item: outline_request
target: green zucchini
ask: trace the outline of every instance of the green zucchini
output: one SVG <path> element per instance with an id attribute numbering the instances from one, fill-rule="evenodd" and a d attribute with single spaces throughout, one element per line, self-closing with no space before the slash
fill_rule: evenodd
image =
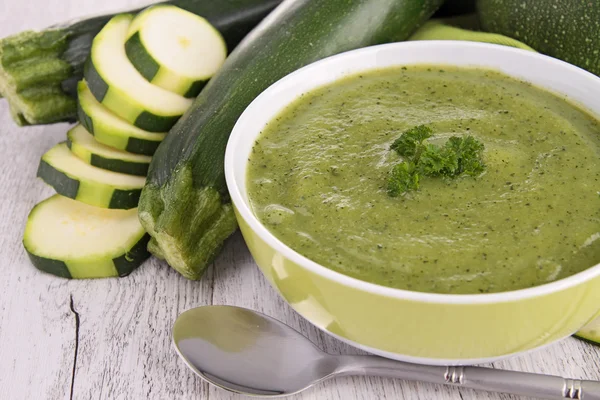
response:
<path id="1" fill-rule="evenodd" d="M 68 131 L 67 136 L 67 145 L 73 154 L 90 165 L 100 168 L 116 172 L 133 175 L 146 176 L 151 157 L 149 156 L 130 153 L 107 146 L 97 142 L 94 138 L 83 126 L 78 124 Z"/>
<path id="2" fill-rule="evenodd" d="M 594 344 L 600 345 L 600 315 L 577 332 L 576 332 L 574 336 Z"/>
<path id="3" fill-rule="evenodd" d="M 600 76 L 600 6 L 598 1 L 582 0 L 477 0 L 477 6 L 478 14 L 481 26 L 485 31 L 497 33 L 514 38 L 530 46 L 540 52 L 565 61 L 578 66 Z"/>
<path id="4" fill-rule="evenodd" d="M 144 177 L 123 174 L 105 170 L 90 165 L 80 159 L 71 152 L 65 143 L 59 143 L 43 155 L 38 168 L 37 176 L 55 189 L 57 193 L 90 205 L 107 208 L 128 209 L 137 207 L 140 193 L 145 181 Z"/>
<path id="5" fill-rule="evenodd" d="M 125 45 L 126 54 L 133 65 L 149 82 L 160 87 L 188 98 L 196 97 L 206 82 L 218 69 L 224 61 L 227 55 L 227 50 L 225 42 L 222 36 L 208 21 L 201 17 L 172 5 L 160 5 L 150 7 L 135 17 L 130 27 Z"/>
<path id="6" fill-rule="evenodd" d="M 90 57 L 85 64 L 84 77 L 92 94 L 104 106 L 125 120 L 142 129 L 154 132 L 163 132 L 168 130 L 191 105 L 192 101 L 148 82 L 133 66 L 128 59 L 125 50 L 125 41 L 133 16 L 129 14 L 122 14 L 114 17 L 110 20 L 93 40 Z"/>
<path id="7" fill-rule="evenodd" d="M 148 155 L 153 155 L 158 146 L 167 134 L 163 133 L 148 132 L 136 127 L 117 116 L 97 101 L 90 91 L 84 79 L 83 80 L 78 83 L 78 114 L 79 122 L 85 127 L 88 132 L 92 133 L 97 141 L 109 146 L 132 153 Z"/>
<path id="8" fill-rule="evenodd" d="M 30 259 L 35 267 L 42 271 L 65 278 L 102 278 L 128 275 L 150 256 L 146 248 L 149 237 L 139 223 L 136 209 L 126 210 L 113 210 L 95 207 L 57 194 L 38 204 L 32 209 L 28 217 L 23 238 L 23 244 Z"/>
<path id="9" fill-rule="evenodd" d="M 167 260 L 169 264 L 187 278 L 199 279 L 206 267 L 218 253 L 225 239 L 233 233 L 237 226 L 226 188 L 223 168 L 225 147 L 235 122 L 251 101 L 270 85 L 287 74 L 305 65 L 334 54 L 361 47 L 392 41 L 404 40 L 434 13 L 444 0 L 358 0 L 350 2 L 343 0 L 286 0 L 267 18 L 235 49 L 197 97 L 192 107 L 171 130 L 155 154 L 151 163 L 147 183 L 143 190 L 138 209 L 142 223 L 152 237 L 148 247 L 152 253 Z"/>
<path id="10" fill-rule="evenodd" d="M 497 44 L 519 48 L 531 51 L 536 51 L 525 44 L 506 36 L 498 34 L 469 29 L 463 29 L 463 27 L 451 25 L 454 23 L 461 23 L 462 16 L 443 19 L 431 19 L 424 24 L 407 39 L 410 40 L 455 40 L 470 41 Z"/>
<path id="11" fill-rule="evenodd" d="M 433 18 L 443 18 L 452 17 L 460 15 L 472 14 L 476 12 L 476 0 L 446 0 L 444 3 L 433 16 Z"/>
<path id="12" fill-rule="evenodd" d="M 76 83 L 82 79 L 84 62 L 89 57 L 92 40 L 101 29 L 115 14 L 111 14 L 69 22 L 40 31 L 26 31 L 0 40 L 0 94 L 9 102 L 15 122 L 20 125 L 33 124 L 47 124 L 62 121 L 74 121 L 76 116 Z M 275 7 L 282 0 L 172 0 L 161 4 L 172 4 L 205 18 L 224 36 L 228 49 L 233 49 L 245 35 Z M 131 13 L 138 12 L 142 9 L 134 9 Z"/>

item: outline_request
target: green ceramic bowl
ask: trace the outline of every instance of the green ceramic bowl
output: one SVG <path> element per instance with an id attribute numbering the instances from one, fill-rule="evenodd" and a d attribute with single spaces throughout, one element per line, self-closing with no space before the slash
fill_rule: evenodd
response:
<path id="1" fill-rule="evenodd" d="M 389 288 L 361 281 L 330 270 L 302 256 L 274 237 L 252 212 L 246 192 L 246 165 L 253 143 L 267 122 L 302 93 L 355 72 L 386 66 L 427 63 L 491 67 L 567 96 L 572 101 L 600 116 L 600 78 L 567 63 L 535 53 L 502 46 L 478 43 L 447 41 L 424 41 L 388 44 L 360 49 L 331 57 L 309 65 L 281 79 L 256 98 L 239 119 L 231 135 L 226 152 L 225 166 L 227 183 L 244 239 L 259 267 L 273 286 L 298 313 L 322 330 L 357 347 L 386 357 L 412 362 L 431 364 L 472 364 L 492 361 L 546 345 L 571 335 L 597 315 L 600 307 L 600 264 L 565 279 L 528 289 L 492 294 L 452 295 L 423 293 Z"/>

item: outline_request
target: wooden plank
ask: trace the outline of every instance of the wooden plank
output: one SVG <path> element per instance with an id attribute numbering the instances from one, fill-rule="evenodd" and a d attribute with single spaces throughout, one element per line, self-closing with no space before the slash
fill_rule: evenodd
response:
<path id="1" fill-rule="evenodd" d="M 203 398 L 207 386 L 193 378 L 173 350 L 171 342 L 171 328 L 178 314 L 195 306 L 210 304 L 212 297 L 212 275 L 209 270 L 200 282 L 187 281 L 166 265 L 154 259 L 145 264 L 128 277 L 83 282 L 79 281 L 68 282 L 73 295 L 75 307 L 80 316 L 79 345 L 74 392 L 77 399 L 139 399 L 166 398 L 173 399 L 184 398 L 191 394 Z"/>
<path id="2" fill-rule="evenodd" d="M 64 126 L 40 127 L 31 128 L 27 133 L 13 129 L 8 111 L 3 103 L 0 107 L 0 158 L 1 162 L 0 187 L 7 189 L 0 191 L 0 312 L 0 393 L 0 397 L 10 399 L 44 399 L 68 397 L 71 383 L 73 350 L 75 341 L 74 317 L 69 308 L 69 293 L 66 286 L 66 281 L 41 273 L 30 264 L 21 243 L 25 222 L 29 211 L 35 203 L 51 194 L 51 190 L 34 178 L 39 158 L 44 149 L 51 146 L 64 131 Z"/>

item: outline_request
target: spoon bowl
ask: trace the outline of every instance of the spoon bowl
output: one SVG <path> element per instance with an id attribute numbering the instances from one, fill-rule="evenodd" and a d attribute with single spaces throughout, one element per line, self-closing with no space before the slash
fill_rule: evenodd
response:
<path id="1" fill-rule="evenodd" d="M 329 377 L 337 372 L 340 364 L 337 357 L 324 353 L 300 333 L 288 326 L 272 318 L 244 308 L 229 306 L 207 306 L 188 310 L 180 315 L 173 328 L 173 338 L 176 350 L 191 369 L 208 382 L 227 390 L 250 395 L 271 396 L 289 395 L 305 389 Z"/>

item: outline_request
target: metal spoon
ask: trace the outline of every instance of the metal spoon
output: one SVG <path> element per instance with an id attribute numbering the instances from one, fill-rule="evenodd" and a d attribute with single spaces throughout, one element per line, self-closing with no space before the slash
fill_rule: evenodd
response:
<path id="1" fill-rule="evenodd" d="M 567 399 L 600 400 L 600 381 L 566 379 L 556 376 L 500 370 L 480 367 L 450 367 L 430 366 L 406 363 L 369 355 L 332 355 L 324 352 L 300 333 L 283 323 L 258 312 L 243 308 L 230 306 L 203 306 L 183 312 L 174 323 L 173 340 L 178 353 L 190 368 L 206 381 L 231 392 L 254 396 L 278 397 L 294 394 L 332 377 L 354 375 L 378 376 L 452 385 L 469 388 L 549 399 Z"/>

